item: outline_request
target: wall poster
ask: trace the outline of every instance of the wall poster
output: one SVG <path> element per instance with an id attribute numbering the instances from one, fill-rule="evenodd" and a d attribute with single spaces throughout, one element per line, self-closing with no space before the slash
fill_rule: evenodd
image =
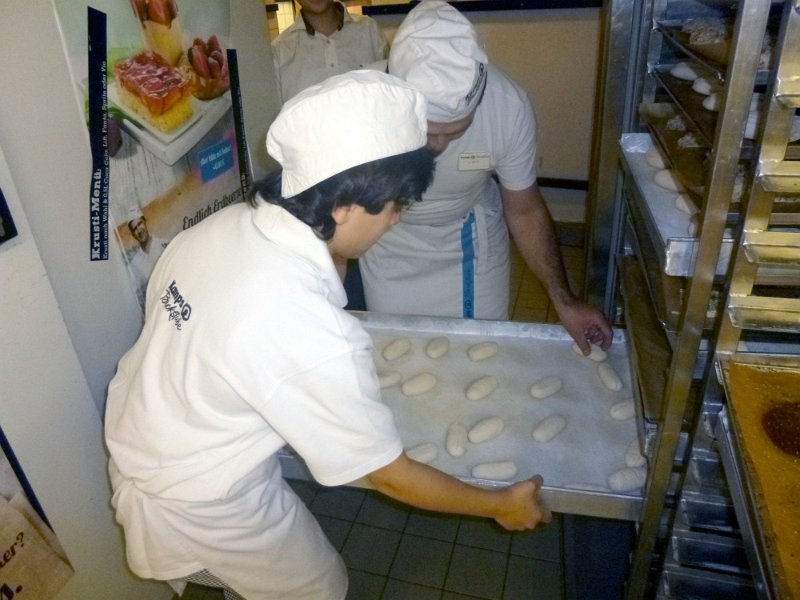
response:
<path id="1" fill-rule="evenodd" d="M 147 279 L 163 249 L 176 234 L 226 206 L 243 199 L 247 180 L 241 176 L 240 157 L 243 165 L 248 160 L 240 155 L 233 104 L 238 101 L 237 90 L 232 90 L 227 54 L 230 42 L 230 7 L 228 1 L 180 0 L 53 0 L 79 103 L 87 121 L 94 165 L 89 199 L 92 237 L 91 260 L 102 260 L 104 218 L 122 250 L 135 291 L 142 307 Z M 104 193 L 107 197 L 107 216 L 102 211 Z"/>

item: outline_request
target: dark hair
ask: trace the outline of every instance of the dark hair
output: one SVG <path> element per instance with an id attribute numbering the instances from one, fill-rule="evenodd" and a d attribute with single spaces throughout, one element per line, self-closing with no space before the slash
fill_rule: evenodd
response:
<path id="1" fill-rule="evenodd" d="M 413 151 L 373 161 L 350 168 L 324 180 L 304 191 L 289 198 L 283 198 L 280 193 L 282 170 L 279 168 L 254 184 L 248 196 L 248 202 L 255 208 L 261 200 L 281 206 L 297 218 L 311 227 L 321 239 L 328 240 L 334 235 L 336 225 L 332 215 L 334 209 L 354 204 L 363 206 L 369 214 L 379 214 L 386 204 L 393 201 L 400 207 L 421 199 L 421 195 L 432 182 L 434 167 L 434 157 L 425 147 Z"/>

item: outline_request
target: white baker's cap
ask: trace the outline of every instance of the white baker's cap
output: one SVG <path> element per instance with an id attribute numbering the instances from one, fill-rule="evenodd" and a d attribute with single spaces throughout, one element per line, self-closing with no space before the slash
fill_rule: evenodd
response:
<path id="1" fill-rule="evenodd" d="M 416 150 L 425 146 L 427 140 L 426 103 L 424 96 L 405 81 L 376 70 L 357 70 L 329 78 L 319 84 L 309 87 L 286 102 L 269 129 L 266 142 L 267 152 L 283 166 L 281 195 L 287 199 L 334 175 L 356 166 L 380 159 Z"/>
<path id="2" fill-rule="evenodd" d="M 488 58 L 480 45 L 474 27 L 459 11 L 441 0 L 424 0 L 411 10 L 398 29 L 391 46 L 388 66 L 389 72 L 412 84 L 424 94 L 428 102 L 428 119 L 433 122 L 448 123 L 465 118 L 476 108 L 481 98 L 486 82 Z"/>

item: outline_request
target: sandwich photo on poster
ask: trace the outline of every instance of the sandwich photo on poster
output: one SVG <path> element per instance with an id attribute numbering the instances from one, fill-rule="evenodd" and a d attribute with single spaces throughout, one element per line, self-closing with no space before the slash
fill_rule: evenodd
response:
<path id="1" fill-rule="evenodd" d="M 95 166 L 101 175 L 93 175 L 92 187 L 103 188 L 107 203 L 107 220 L 127 264 L 134 291 L 142 307 L 147 281 L 154 264 L 172 237 L 225 206 L 242 200 L 245 192 L 240 166 L 239 146 L 237 142 L 233 103 L 237 96 L 231 86 L 232 76 L 227 54 L 230 37 L 230 7 L 227 1 L 177 0 L 53 0 L 80 110 L 84 112 Z M 102 83 L 102 107 L 89 89 Z M 93 216 L 92 227 L 106 218 Z M 102 119 L 89 118 L 102 109 Z M 100 61 L 95 59 L 99 47 L 103 55 Z"/>

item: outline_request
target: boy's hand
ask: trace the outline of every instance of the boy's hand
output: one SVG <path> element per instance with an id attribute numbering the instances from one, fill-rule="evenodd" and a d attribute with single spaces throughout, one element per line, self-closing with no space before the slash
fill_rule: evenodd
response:
<path id="1" fill-rule="evenodd" d="M 543 483 L 543 479 L 539 474 L 530 479 L 516 483 L 503 490 L 503 497 L 500 501 L 499 514 L 494 518 L 505 530 L 518 531 L 535 528 L 540 522 L 549 523 L 553 517 L 551 511 L 542 505 L 537 498 L 538 491 Z"/>

